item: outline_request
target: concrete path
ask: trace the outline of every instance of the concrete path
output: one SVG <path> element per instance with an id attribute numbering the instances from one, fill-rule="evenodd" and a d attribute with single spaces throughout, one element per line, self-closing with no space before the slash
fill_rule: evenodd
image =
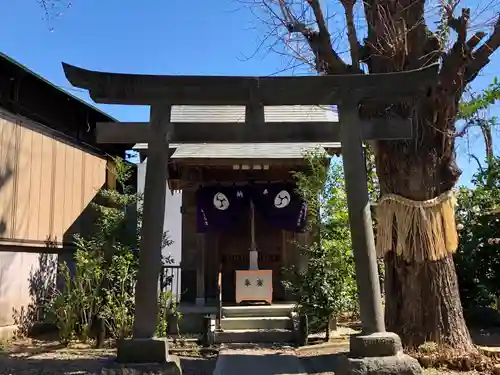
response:
<path id="1" fill-rule="evenodd" d="M 289 347 L 254 344 L 229 344 L 221 346 L 215 369 L 213 375 L 307 375 L 300 361 L 295 354 L 293 348 Z"/>

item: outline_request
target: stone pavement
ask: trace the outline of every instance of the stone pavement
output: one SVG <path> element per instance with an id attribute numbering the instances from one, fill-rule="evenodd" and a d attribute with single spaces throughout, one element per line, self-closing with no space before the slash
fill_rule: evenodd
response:
<path id="1" fill-rule="evenodd" d="M 285 346 L 275 346 L 263 344 L 228 344 L 221 346 L 215 369 L 213 375 L 308 375 L 297 357 L 293 348 Z"/>

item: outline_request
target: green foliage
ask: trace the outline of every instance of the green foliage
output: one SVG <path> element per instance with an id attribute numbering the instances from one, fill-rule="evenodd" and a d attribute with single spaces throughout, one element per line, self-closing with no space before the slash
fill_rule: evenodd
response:
<path id="1" fill-rule="evenodd" d="M 175 301 L 175 297 L 171 291 L 168 290 L 160 292 L 158 303 L 158 322 L 156 334 L 157 337 L 163 337 L 167 336 L 167 331 L 170 319 L 170 317 L 174 317 L 178 319 L 176 319 L 177 327 L 176 331 L 179 332 L 178 321 L 181 317 L 180 313 L 177 310 L 174 301 Z"/>
<path id="2" fill-rule="evenodd" d="M 486 110 L 498 100 L 500 99 L 500 83 L 496 77 L 495 77 L 492 83 L 484 90 L 478 95 L 473 97 L 467 101 L 461 101 L 459 109 L 458 120 L 464 120 L 468 121 L 474 118 L 483 111 Z M 495 118 L 492 118 L 492 121 L 495 121 Z"/>
<path id="3" fill-rule="evenodd" d="M 489 307 L 496 298 L 500 297 L 498 286 L 500 282 L 500 245 L 490 239 L 500 238 L 500 215 L 493 210 L 500 207 L 500 159 L 495 157 L 489 163 L 487 168 L 479 171 L 474 177 L 474 188 L 461 187 L 458 192 L 457 218 L 460 231 L 460 243 L 455 259 L 462 301 L 465 308 L 476 306 Z"/>
<path id="4" fill-rule="evenodd" d="M 306 267 L 295 266 L 285 270 L 284 287 L 296 297 L 298 313 L 309 316 L 309 325 L 324 328 L 330 316 L 335 315 L 348 311 L 357 311 L 357 300 L 353 256 L 352 254 L 344 180 L 341 166 L 333 164 L 329 167 L 326 162 L 326 154 L 317 151 L 305 155 L 309 165 L 309 172 L 295 172 L 294 176 L 297 182 L 298 191 L 308 203 L 308 229 L 314 239 L 310 245 L 296 244 L 302 257 L 307 263 Z"/>
<path id="5" fill-rule="evenodd" d="M 489 307 L 499 297 L 498 286 L 500 282 L 500 245 L 493 240 L 500 237 L 500 215 L 494 210 L 500 208 L 500 159 L 493 154 L 492 144 L 487 144 L 486 167 L 479 165 L 479 169 L 472 179 L 473 188 L 460 187 L 457 196 L 458 204 L 456 212 L 460 237 L 459 247 L 454 257 L 457 271 L 462 302 L 465 308 L 480 307 Z M 459 120 L 464 120 L 466 125 L 476 125 L 480 127 L 486 142 L 491 138 L 491 129 L 496 123 L 496 117 L 488 117 L 488 110 L 500 97 L 500 82 L 496 79 L 483 91 L 469 100 L 461 102 Z"/>
<path id="6" fill-rule="evenodd" d="M 497 123 L 497 118 L 490 115 L 489 110 L 492 105 L 500 98 L 500 84 L 496 77 L 493 82 L 484 90 L 478 95 L 471 94 L 469 100 L 464 100 L 460 103 L 458 119 L 463 125 L 462 129 L 456 134 L 459 136 L 470 135 L 469 130 L 474 130 L 475 137 L 478 129 L 484 141 L 486 157 L 486 164 L 488 164 L 494 156 L 493 140 L 494 142 L 493 130 Z M 474 155 L 469 155 L 474 158 L 480 166 L 478 158 Z"/>
<path id="7" fill-rule="evenodd" d="M 133 317 L 135 303 L 134 292 L 137 270 L 137 263 L 136 256 L 128 249 L 123 249 L 123 252 L 118 251 L 113 255 L 111 263 L 107 270 L 107 286 L 104 290 L 104 302 L 101 312 L 101 317 L 105 318 L 106 326 L 111 336 L 116 339 L 122 339 L 128 337 L 132 333 Z"/>
<path id="8" fill-rule="evenodd" d="M 142 217 L 141 207 L 142 197 L 136 194 L 128 182 L 133 175 L 132 167 L 121 159 L 115 158 L 113 171 L 117 182 L 117 190 L 102 189 L 93 205 L 97 215 L 93 232 L 89 236 L 75 235 L 76 248 L 72 273 L 69 266 L 65 264 L 61 267 L 60 273 L 65 282 L 64 289 L 57 292 L 49 307 L 52 319 L 58 327 L 61 342 L 67 343 L 76 336 L 83 340 L 90 338 L 95 330 L 97 320 L 104 321 L 108 336 L 117 340 L 131 336 L 135 305 L 135 288 L 138 264 L 138 248 L 140 241 L 140 231 L 129 225 L 137 222 L 139 229 Z M 165 232 L 163 245 L 168 246 L 172 243 Z M 163 264 L 169 264 L 174 261 L 169 257 L 164 257 Z"/>
<path id="9" fill-rule="evenodd" d="M 73 339 L 78 319 L 78 309 L 75 304 L 79 304 L 78 295 L 72 287 L 70 272 L 66 264 L 63 264 L 60 270 L 60 274 L 65 282 L 66 286 L 65 290 L 61 292 L 57 292 L 53 299 L 50 301 L 50 305 L 48 311 L 48 317 L 57 324 L 59 339 L 62 344 L 67 345 Z"/>

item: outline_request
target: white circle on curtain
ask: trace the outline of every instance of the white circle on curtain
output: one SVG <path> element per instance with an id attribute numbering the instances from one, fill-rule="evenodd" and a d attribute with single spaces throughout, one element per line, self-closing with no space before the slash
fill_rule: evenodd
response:
<path id="1" fill-rule="evenodd" d="M 284 208 L 289 205 L 291 198 L 289 192 L 285 190 L 281 190 L 276 196 L 274 200 L 274 203 L 275 207 L 280 208 Z"/>
<path id="2" fill-rule="evenodd" d="M 230 204 L 228 199 L 226 195 L 220 192 L 219 192 L 215 194 L 213 199 L 213 203 L 216 208 L 220 210 L 224 210 L 228 209 Z"/>

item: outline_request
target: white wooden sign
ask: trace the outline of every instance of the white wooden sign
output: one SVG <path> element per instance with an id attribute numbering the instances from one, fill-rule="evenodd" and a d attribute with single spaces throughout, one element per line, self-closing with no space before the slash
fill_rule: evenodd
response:
<path id="1" fill-rule="evenodd" d="M 271 304 L 272 300 L 273 287 L 272 280 L 272 270 L 236 270 L 236 302 L 240 303 L 243 301 L 262 301 Z"/>

